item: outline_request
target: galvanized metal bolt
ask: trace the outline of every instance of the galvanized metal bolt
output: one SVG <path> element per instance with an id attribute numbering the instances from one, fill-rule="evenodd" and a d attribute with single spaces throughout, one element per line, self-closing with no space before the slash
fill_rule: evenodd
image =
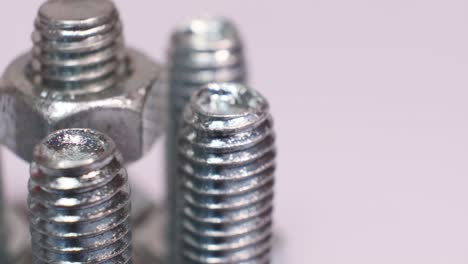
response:
<path id="1" fill-rule="evenodd" d="M 122 28 L 117 11 L 111 1 L 86 1 L 82 2 L 71 0 L 56 0 L 48 2 L 40 8 L 35 23 L 35 30 L 32 36 L 34 46 L 31 55 L 30 68 L 28 75 L 35 85 L 44 86 L 51 90 L 70 90 L 74 93 L 87 93 L 101 91 L 114 85 L 123 77 L 128 70 L 128 64 L 123 43 Z"/>
<path id="2" fill-rule="evenodd" d="M 78 127 L 91 128 L 104 133 L 112 137 L 128 162 L 138 160 L 162 132 L 163 110 L 157 107 L 158 89 L 162 84 L 162 67 L 154 62 L 142 53 L 124 46 L 122 27 L 117 9 L 111 0 L 48 0 L 40 7 L 35 22 L 35 29 L 32 35 L 33 47 L 31 51 L 21 56 L 11 63 L 4 74 L 0 92 L 0 122 L 5 125 L 0 129 L 0 135 L 10 149 L 24 159 L 30 161 L 33 147 L 49 134 L 60 129 Z"/>
<path id="3" fill-rule="evenodd" d="M 178 234 L 180 227 L 178 219 L 179 201 L 179 184 L 177 176 L 177 136 L 179 132 L 179 127 L 184 106 L 188 103 L 193 92 L 202 86 L 212 82 L 235 82 L 244 83 L 246 79 L 246 65 L 243 47 L 239 34 L 234 24 L 225 18 L 198 18 L 179 25 L 172 34 L 169 55 L 169 117 L 167 145 L 167 189 L 170 213 L 169 227 L 171 263 L 179 263 L 180 249 Z"/>
<path id="4" fill-rule="evenodd" d="M 29 187 L 28 205 L 29 209 L 33 256 L 33 263 L 132 263 L 131 231 L 130 224 L 130 189 L 121 153 L 117 150 L 114 142 L 106 135 L 87 129 L 66 129 L 51 134 L 38 145 L 34 150 Z"/>
<path id="5" fill-rule="evenodd" d="M 275 138 L 272 121 L 267 101 L 259 93 L 240 84 L 224 83 L 222 84 L 210 84 L 195 92 L 184 113 L 179 142 L 179 173 L 182 180 L 182 192 L 183 200 L 180 218 L 183 227 L 180 236 L 183 242 L 182 252 L 186 263 L 209 263 L 213 264 L 230 263 L 270 263 L 272 228 L 273 195 L 275 162 Z"/>

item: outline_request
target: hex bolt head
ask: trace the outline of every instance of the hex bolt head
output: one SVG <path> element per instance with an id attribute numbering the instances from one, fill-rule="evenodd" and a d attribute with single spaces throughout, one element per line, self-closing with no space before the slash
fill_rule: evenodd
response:
<path id="1" fill-rule="evenodd" d="M 172 34 L 168 60 L 169 66 L 169 108 L 167 147 L 167 189 L 170 213 L 169 227 L 170 247 L 169 245 L 170 263 L 179 263 L 180 249 L 178 234 L 179 234 L 180 224 L 178 219 L 179 201 L 179 185 L 176 170 L 178 161 L 177 148 L 177 140 L 183 109 L 190 100 L 190 96 L 200 87 L 212 82 L 235 82 L 244 83 L 247 78 L 243 44 L 239 33 L 235 25 L 226 18 L 203 17 L 190 20 L 178 26 Z"/>
<path id="2" fill-rule="evenodd" d="M 130 219 L 130 188 L 121 153 L 117 150 L 114 142 L 107 135 L 88 129 L 66 129 L 51 134 L 34 148 L 33 161 L 31 165 L 31 177 L 29 183 L 29 192 L 28 203 L 33 255 L 33 263 L 131 263 L 132 253 Z"/>
<path id="3" fill-rule="evenodd" d="M 179 213 L 182 227 L 181 232 L 183 263 L 225 264 L 230 263 L 270 263 L 272 228 L 273 195 L 275 163 L 275 138 L 272 119 L 267 101 L 259 93 L 240 84 L 223 83 L 221 84 L 210 84 L 194 93 L 190 103 L 185 109 L 182 126 L 180 131 L 178 172 L 181 180 L 182 209 Z"/>
<path id="4" fill-rule="evenodd" d="M 19 57 L 8 66 L 0 86 L 0 121 L 3 125 L 0 131 L 0 136 L 11 150 L 24 159 L 30 161 L 33 147 L 49 134 L 60 129 L 78 127 L 91 128 L 102 132 L 112 137 L 128 162 L 138 160 L 154 142 L 163 130 L 163 108 L 158 101 L 163 73 L 162 67 L 140 52 L 125 47 L 123 39 L 122 26 L 117 9 L 110 0 L 51 0 L 44 3 L 39 9 L 32 38 L 33 46 L 31 51 Z"/>

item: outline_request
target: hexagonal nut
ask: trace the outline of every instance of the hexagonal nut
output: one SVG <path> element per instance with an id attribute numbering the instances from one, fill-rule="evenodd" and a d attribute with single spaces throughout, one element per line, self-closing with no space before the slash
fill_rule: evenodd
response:
<path id="1" fill-rule="evenodd" d="M 0 120 L 1 124 L 0 135 L 5 145 L 19 156 L 27 161 L 31 160 L 33 147 L 49 134 L 55 130 L 67 128 L 90 128 L 105 133 L 114 139 L 127 162 L 136 161 L 150 148 L 158 137 L 164 130 L 164 102 L 165 72 L 162 66 L 157 64 L 144 55 L 132 49 L 126 50 L 130 60 L 131 74 L 117 85 L 97 93 L 85 93 L 81 94 L 36 87 L 25 74 L 30 60 L 30 55 L 26 54 L 19 57 L 5 70 L 0 89 Z"/>

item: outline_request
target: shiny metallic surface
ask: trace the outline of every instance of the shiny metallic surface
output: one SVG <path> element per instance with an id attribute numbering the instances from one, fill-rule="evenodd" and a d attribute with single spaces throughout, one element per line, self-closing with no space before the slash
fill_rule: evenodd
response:
<path id="1" fill-rule="evenodd" d="M 181 237 L 183 244 L 184 263 L 209 263 L 213 264 L 242 263 L 270 263 L 271 255 L 272 220 L 275 161 L 275 137 L 268 103 L 259 93 L 240 84 L 225 83 L 221 84 L 210 84 L 195 92 L 189 105 L 185 108 L 179 143 L 179 170 L 182 186 Z"/>
<path id="2" fill-rule="evenodd" d="M 132 229 L 133 257 L 132 262 L 135 264 L 155 264 L 164 263 L 165 249 L 164 237 L 166 225 L 165 221 L 167 212 L 163 204 L 156 204 L 141 193 L 132 189 L 132 208 L 131 221 Z M 27 209 L 21 204 L 12 205 L 10 204 L 7 209 L 8 214 L 6 214 L 8 231 L 8 252 L 11 257 L 10 261 L 4 263 L 21 264 L 31 264 L 32 260 L 31 243 L 27 213 Z"/>
<path id="3" fill-rule="evenodd" d="M 31 164 L 31 177 L 29 183 L 29 194 L 28 201 L 33 257 L 33 263 L 132 263 L 132 248 L 130 220 L 130 188 L 126 171 L 123 165 L 123 159 L 114 142 L 106 135 L 87 129 L 66 129 L 51 134 L 34 149 L 33 160 Z"/>
<path id="4" fill-rule="evenodd" d="M 35 29 L 32 36 L 33 46 L 31 51 L 19 57 L 9 65 L 4 74 L 0 92 L 0 121 L 3 125 L 0 134 L 7 147 L 24 159 L 30 161 L 33 147 L 49 134 L 59 129 L 75 127 L 91 128 L 107 134 L 113 138 L 124 156 L 125 160 L 130 162 L 139 159 L 154 142 L 163 130 L 163 107 L 159 105 L 158 99 L 163 80 L 163 70 L 161 66 L 136 50 L 125 48 L 123 40 L 122 27 L 117 10 L 110 0 L 50 0 L 43 4 L 39 10 L 35 23 Z"/>
<path id="5" fill-rule="evenodd" d="M 179 184 L 176 171 L 178 158 L 176 151 L 177 147 L 177 136 L 179 132 L 179 127 L 184 106 L 188 103 L 193 92 L 203 85 L 213 82 L 235 82 L 244 83 L 246 79 L 246 66 L 242 41 L 234 24 L 225 18 L 206 17 L 193 19 L 178 26 L 172 35 L 169 53 L 169 115 L 167 145 L 167 189 L 170 212 L 169 230 L 171 263 L 177 263 L 181 261 L 177 258 L 181 255 L 178 235 L 180 227 L 178 219 L 179 201 Z"/>
<path id="6" fill-rule="evenodd" d="M 109 0 L 87 1 L 62 1 L 50 1 L 39 9 L 35 24 L 35 30 L 32 35 L 33 45 L 28 73 L 31 81 L 37 86 L 43 86 L 53 90 L 69 90 L 76 93 L 89 93 L 101 91 L 117 84 L 125 75 L 128 69 L 128 64 L 123 43 L 122 28 L 118 13 L 113 4 Z"/>

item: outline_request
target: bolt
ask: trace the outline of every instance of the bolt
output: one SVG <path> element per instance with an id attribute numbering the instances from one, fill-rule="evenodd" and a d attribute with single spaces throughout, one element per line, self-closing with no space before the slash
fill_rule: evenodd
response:
<path id="1" fill-rule="evenodd" d="M 169 56 L 169 117 L 167 147 L 167 189 L 170 214 L 169 229 L 170 251 L 171 263 L 179 263 L 180 249 L 178 234 L 180 226 L 178 219 L 179 202 L 178 181 L 176 176 L 177 160 L 177 136 L 179 132 L 179 126 L 184 106 L 188 103 L 193 92 L 203 85 L 213 82 L 235 82 L 244 83 L 246 79 L 246 66 L 242 42 L 234 24 L 225 18 L 197 18 L 189 21 L 178 26 L 172 35 Z"/>
<path id="2" fill-rule="evenodd" d="M 179 173 L 182 180 L 182 210 L 180 215 L 182 227 L 180 236 L 183 242 L 182 253 L 186 263 L 208 263 L 212 264 L 243 263 L 270 263 L 272 228 L 272 221 L 275 154 L 273 125 L 267 101 L 259 93 L 240 84 L 210 84 L 195 92 L 190 103 L 185 109 L 180 133 L 179 150 Z"/>
<path id="3" fill-rule="evenodd" d="M 46 2 L 40 9 L 35 24 L 35 30 L 32 35 L 33 45 L 29 73 L 29 77 L 36 86 L 44 86 L 52 90 L 69 90 L 73 93 L 84 93 L 97 92 L 113 86 L 122 78 L 128 70 L 128 64 L 123 43 L 122 26 L 116 9 L 111 1 L 86 1 L 82 2 L 71 0 L 58 0 Z"/>
<path id="4" fill-rule="evenodd" d="M 28 201 L 33 257 L 33 263 L 131 263 L 132 254 L 130 220 L 130 188 L 121 153 L 117 150 L 114 141 L 104 134 L 88 129 L 66 129 L 51 134 L 35 147 L 31 167 L 31 177 L 29 183 L 29 194 Z"/>
<path id="5" fill-rule="evenodd" d="M 162 67 L 140 52 L 125 47 L 123 39 L 122 26 L 117 9 L 111 0 L 49 0 L 40 7 L 35 22 L 35 29 L 32 35 L 33 46 L 32 50 L 16 59 L 7 69 L 3 77 L 0 93 L 0 122 L 5 125 L 0 130 L 0 135 L 8 147 L 25 160 L 31 160 L 33 147 L 51 132 L 61 129 L 76 127 L 91 128 L 104 133 L 113 138 L 127 161 L 134 161 L 140 158 L 162 132 L 160 116 L 162 112 L 157 99 L 162 80 Z"/>

